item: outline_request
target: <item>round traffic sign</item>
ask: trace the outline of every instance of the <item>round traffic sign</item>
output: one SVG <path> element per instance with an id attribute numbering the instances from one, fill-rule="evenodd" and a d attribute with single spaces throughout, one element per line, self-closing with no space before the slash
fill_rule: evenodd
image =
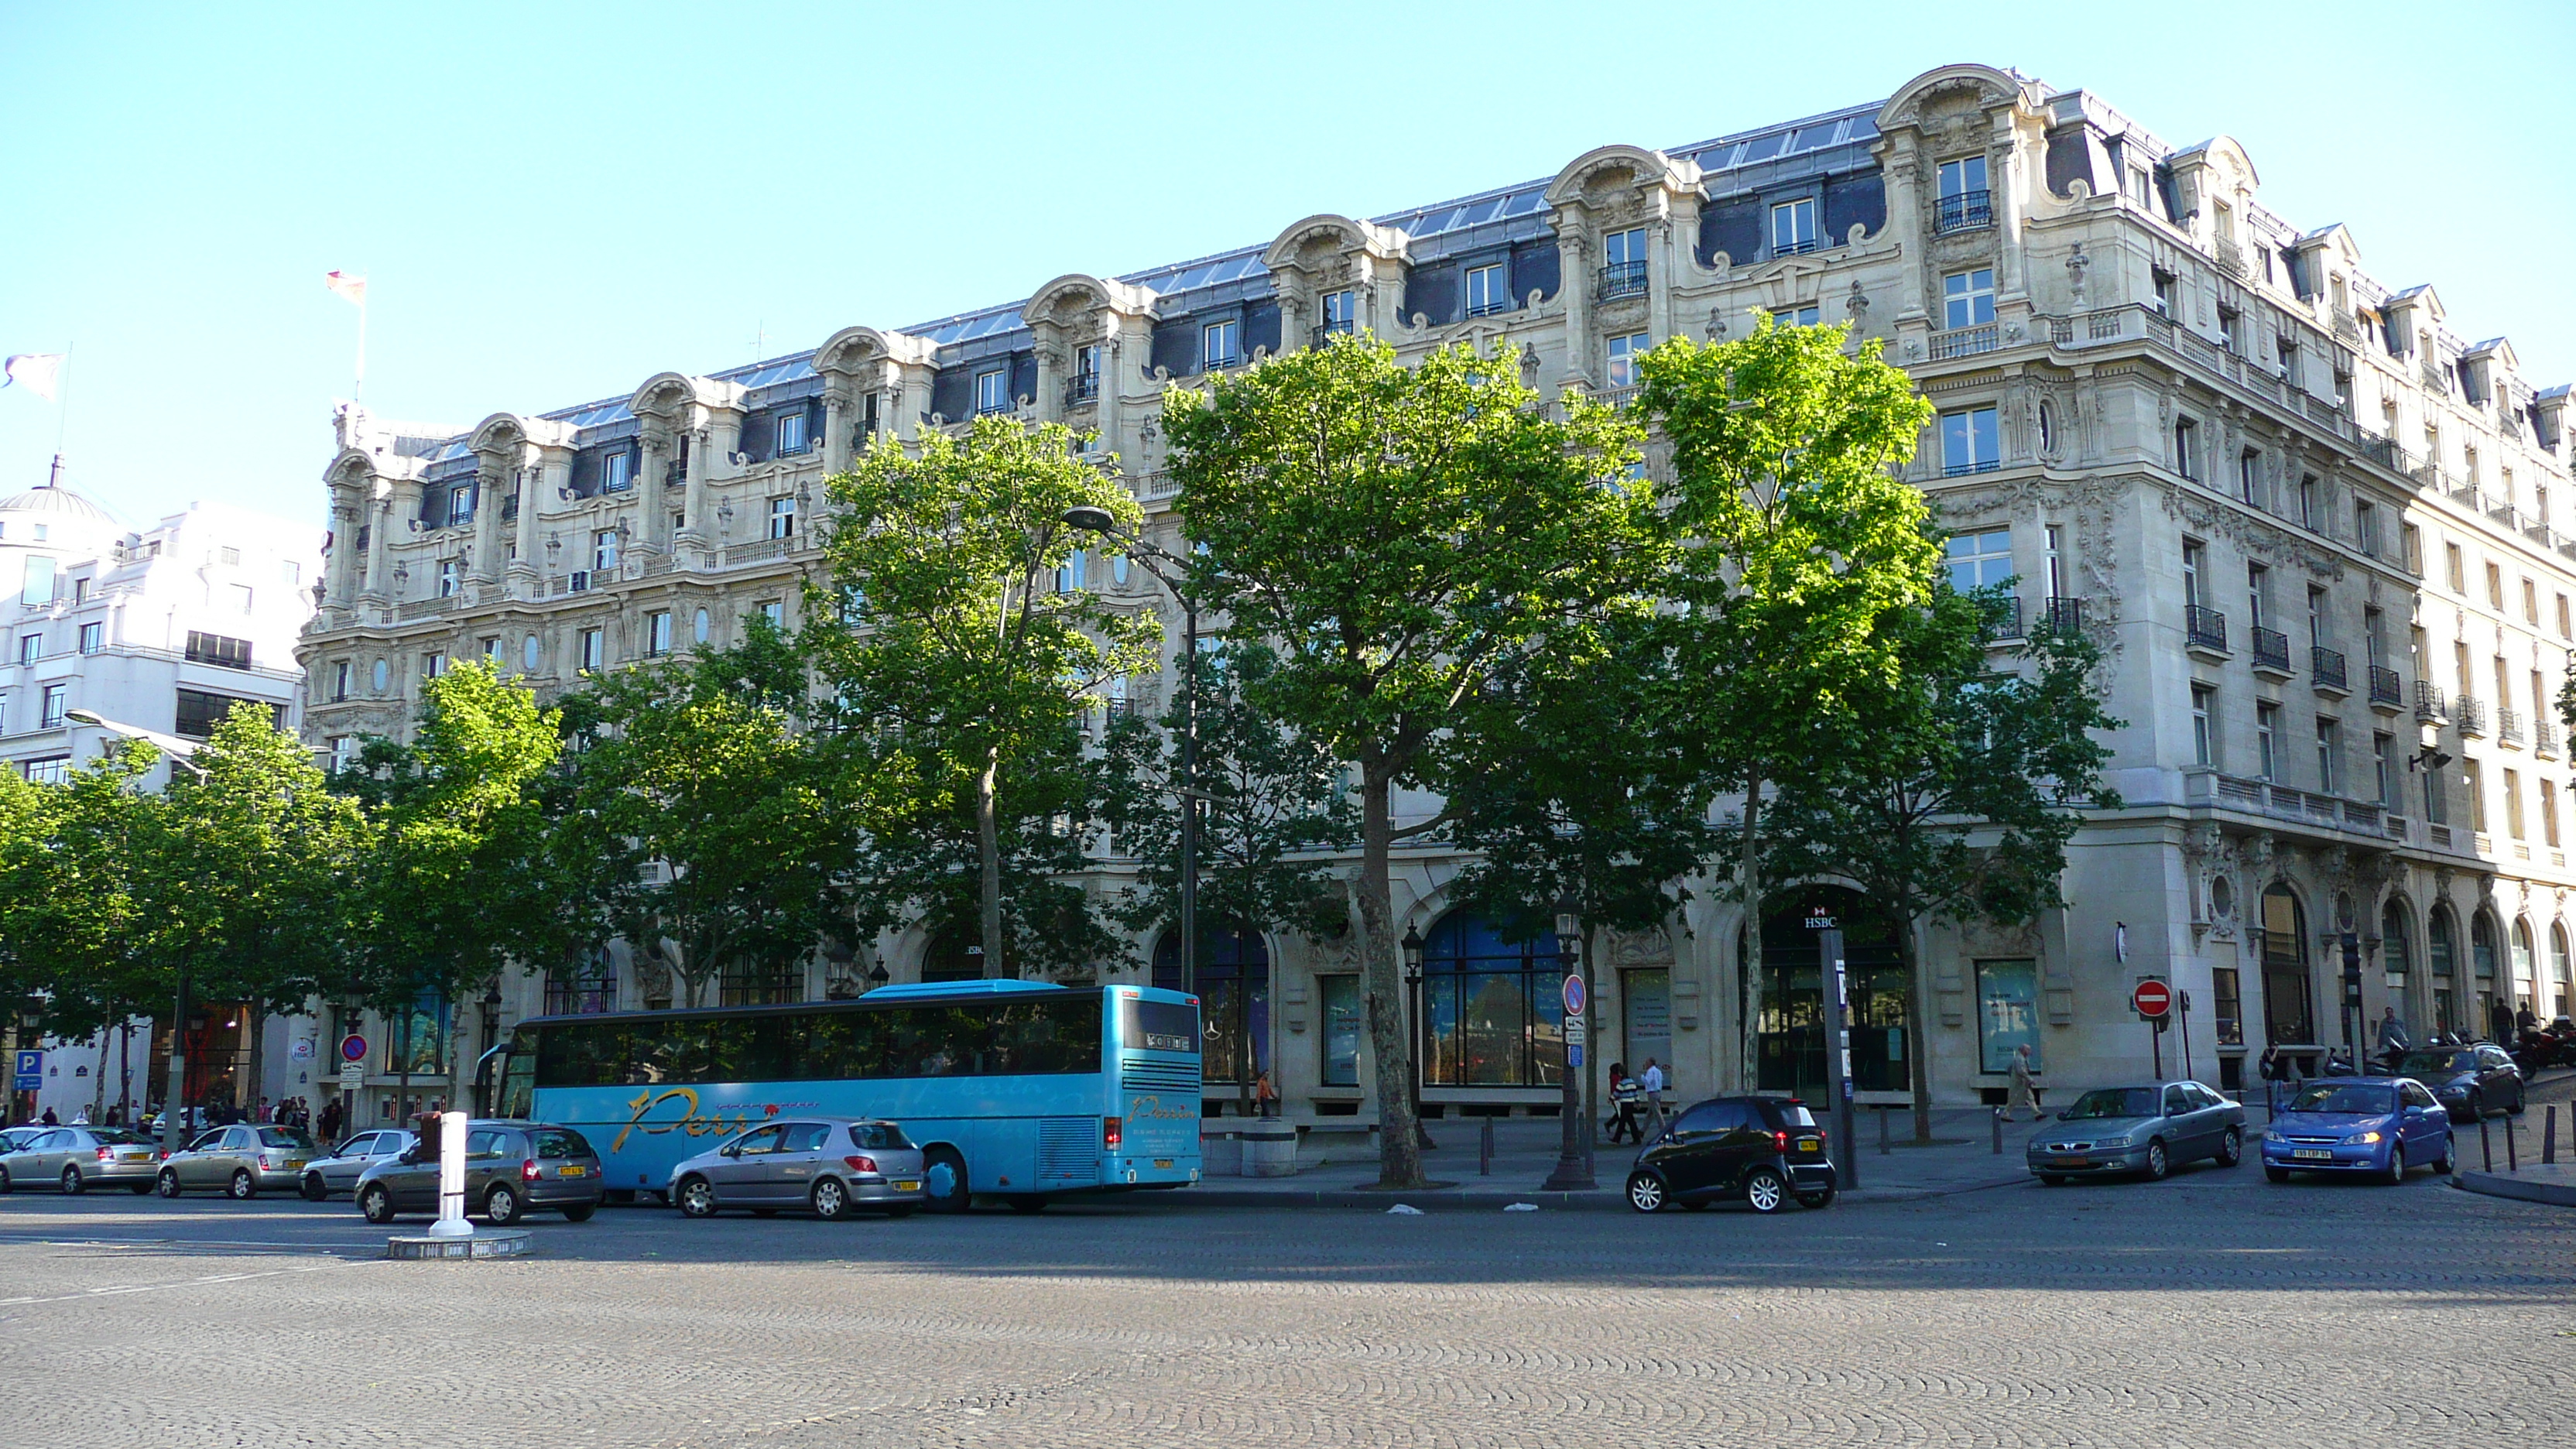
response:
<path id="1" fill-rule="evenodd" d="M 367 1042 L 361 1034 L 350 1033 L 341 1040 L 339 1047 L 341 1057 L 344 1061 L 353 1063 L 362 1062 L 367 1054 Z"/>
<path id="2" fill-rule="evenodd" d="M 2142 1016 L 2152 1019 L 2164 1017 L 2170 1009 L 2172 998 L 2170 986 L 2159 980 L 2146 980 L 2138 983 L 2133 992 L 2132 1002 L 2135 1010 Z"/>
<path id="3" fill-rule="evenodd" d="M 1578 1018 L 1584 1015 L 1587 999 L 1586 991 L 1582 977 L 1577 974 L 1568 974 L 1563 980 L 1562 997 L 1566 1015 Z"/>

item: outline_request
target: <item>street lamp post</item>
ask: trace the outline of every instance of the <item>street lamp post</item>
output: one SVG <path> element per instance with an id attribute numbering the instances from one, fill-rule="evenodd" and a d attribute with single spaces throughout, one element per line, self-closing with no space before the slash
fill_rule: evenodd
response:
<path id="1" fill-rule="evenodd" d="M 1541 1188 L 1548 1191 L 1576 1191 L 1596 1189 L 1590 1150 L 1589 1114 L 1577 1075 L 1588 1047 L 1588 1032 L 1584 1018 L 1589 1013 L 1589 979 L 1583 981 L 1582 1014 L 1568 1011 L 1561 1034 L 1563 1057 L 1561 1064 L 1561 1151 L 1559 1163 Z M 1579 918 L 1570 899 L 1559 904 L 1556 927 L 1559 962 L 1571 978 L 1580 979 L 1584 937 Z"/>
<path id="2" fill-rule="evenodd" d="M 1108 509 L 1085 505 L 1069 509 L 1062 517 L 1068 526 L 1118 541 L 1132 558 L 1172 594 L 1184 612 L 1184 686 L 1181 699 L 1180 786 L 1176 792 L 1180 805 L 1178 930 L 1181 991 L 1197 996 L 1198 941 L 1196 915 L 1198 872 L 1198 820 L 1201 796 L 1197 788 L 1195 715 L 1197 702 L 1198 604 L 1195 591 L 1184 586 L 1188 562 L 1144 538 L 1121 529 Z M 1180 571 L 1178 578 L 1161 564 Z"/>
<path id="3" fill-rule="evenodd" d="M 1414 1037 L 1411 1068 L 1407 1084 L 1418 1147 L 1428 1151 L 1436 1146 L 1424 1125 L 1421 1102 L 1421 1085 L 1425 1069 L 1424 1052 L 1429 1033 L 1425 1009 L 1423 958 L 1426 942 L 1414 925 L 1409 924 L 1401 942 L 1405 963 L 1405 980 L 1412 998 L 1413 1033 Z M 1381 1079 L 1378 1090 L 1385 1091 L 1387 1086 Z"/>

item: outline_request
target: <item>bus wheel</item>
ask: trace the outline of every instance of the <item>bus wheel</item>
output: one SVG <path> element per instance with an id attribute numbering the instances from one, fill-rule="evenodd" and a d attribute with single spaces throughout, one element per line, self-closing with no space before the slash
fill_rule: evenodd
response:
<path id="1" fill-rule="evenodd" d="M 1014 1212 L 1022 1214 L 1034 1214 L 1043 1210 L 1047 1205 L 1047 1199 L 1043 1196 L 1028 1194 L 1017 1194 L 1009 1198 L 1009 1206 Z"/>
<path id="2" fill-rule="evenodd" d="M 969 1180 L 965 1162 L 952 1148 L 938 1147 L 926 1151 L 924 1159 L 924 1207 L 931 1212 L 960 1213 L 967 1211 L 970 1200 Z"/>

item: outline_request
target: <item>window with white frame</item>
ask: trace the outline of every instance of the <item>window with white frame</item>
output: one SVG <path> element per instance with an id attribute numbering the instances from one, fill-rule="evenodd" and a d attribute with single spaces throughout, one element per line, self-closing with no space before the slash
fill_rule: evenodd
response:
<path id="1" fill-rule="evenodd" d="M 2256 705 L 2256 732 L 2258 776 L 2266 780 L 2273 780 L 2277 778 L 2281 710 L 2279 704 L 2264 702 Z"/>
<path id="2" fill-rule="evenodd" d="M 1008 410 L 1007 369 L 995 368 L 976 374 L 974 381 L 974 406 L 979 415 L 997 414 Z"/>
<path id="3" fill-rule="evenodd" d="M 2216 689 L 2210 685 L 2193 684 L 2190 691 L 2194 763 L 2204 767 L 2214 767 L 2216 763 L 2213 721 L 2216 709 Z"/>
<path id="4" fill-rule="evenodd" d="M 672 615 L 667 609 L 648 612 L 645 619 L 644 639 L 645 653 L 649 656 L 659 656 L 670 652 L 672 645 Z"/>
<path id="5" fill-rule="evenodd" d="M 1510 309 L 1511 300 L 1505 278 L 1505 266 L 1498 263 L 1468 268 L 1465 273 L 1465 313 L 1471 317 L 1491 315 Z"/>
<path id="6" fill-rule="evenodd" d="M 594 531 L 593 567 L 595 571 L 613 570 L 618 566 L 620 553 L 620 538 L 617 530 L 606 529 Z"/>
<path id="7" fill-rule="evenodd" d="M 449 525 L 461 525 L 471 521 L 473 513 L 473 490 L 471 485 L 452 487 L 449 496 L 448 520 Z"/>
<path id="8" fill-rule="evenodd" d="M 1322 330 L 1327 334 L 1355 332 L 1356 323 L 1355 292 L 1349 288 L 1324 294 L 1321 300 Z"/>
<path id="9" fill-rule="evenodd" d="M 630 451 L 621 450 L 602 457 L 602 490 L 606 492 L 623 491 L 631 487 L 633 480 L 633 457 Z"/>
<path id="10" fill-rule="evenodd" d="M 1641 227 L 1605 235 L 1600 292 L 1605 300 L 1644 294 L 1650 288 L 1646 233 Z"/>
<path id="11" fill-rule="evenodd" d="M 1945 275 L 1943 283 L 1945 329 L 1955 329 L 1992 323 L 1996 318 L 1994 276 L 1992 268 L 1977 268 Z"/>
<path id="12" fill-rule="evenodd" d="M 2199 433 L 2196 421 L 2189 418 L 2178 418 L 2173 426 L 2174 464 L 2176 471 L 2186 478 L 2197 480 L 2201 475 L 2199 452 Z"/>
<path id="13" fill-rule="evenodd" d="M 1815 200 L 1811 196 L 1774 204 L 1770 210 L 1772 251 L 1775 256 L 1809 252 L 1817 249 L 1819 242 Z"/>
<path id="14" fill-rule="evenodd" d="M 63 684 L 43 685 L 40 696 L 40 715 L 39 728 L 51 729 L 63 726 L 68 705 L 68 686 Z"/>
<path id="15" fill-rule="evenodd" d="M 2335 794 L 2340 788 L 2341 743 L 2339 722 L 2321 715 L 2314 723 L 2318 765 L 2318 788 L 2321 793 Z"/>
<path id="16" fill-rule="evenodd" d="M 2385 733 L 2373 733 L 2373 799 L 2388 809 L 2395 810 L 2399 803 L 2396 797 L 2396 772 L 2394 762 L 2393 737 Z"/>
<path id="17" fill-rule="evenodd" d="M 796 526 L 796 499 L 791 495 L 768 499 L 768 537 L 773 540 L 790 538 L 794 535 Z"/>
<path id="18" fill-rule="evenodd" d="M 458 560 L 446 559 L 439 562 L 437 576 L 437 597 L 447 598 L 456 595 L 459 582 Z"/>
<path id="19" fill-rule="evenodd" d="M 604 629 L 595 627 L 582 630 L 579 635 L 579 667 L 586 671 L 597 671 L 604 663 Z"/>
<path id="20" fill-rule="evenodd" d="M 1999 435 L 1996 409 L 1990 406 L 1945 412 L 1940 415 L 1943 475 L 1954 477 L 1997 470 L 2000 466 Z"/>
<path id="21" fill-rule="evenodd" d="M 2240 495 L 2245 502 L 2259 507 L 2261 503 L 2261 483 L 2262 477 L 2261 456 L 2255 449 L 2244 449 L 2239 454 L 2239 475 Z"/>
<path id="22" fill-rule="evenodd" d="M 335 702 L 348 700 L 353 686 L 354 667 L 351 661 L 342 660 L 334 664 L 332 698 Z"/>
<path id="23" fill-rule="evenodd" d="M 67 784 L 71 767 L 68 755 L 26 760 L 21 767 L 23 778 L 30 784 Z"/>
<path id="24" fill-rule="evenodd" d="M 1640 382 L 1635 363 L 1649 348 L 1649 333 L 1639 332 L 1610 338 L 1607 345 L 1607 386 L 1614 390 L 1635 387 Z"/>
<path id="25" fill-rule="evenodd" d="M 480 640 L 480 656 L 484 663 L 497 669 L 502 664 L 504 656 L 503 640 L 498 636 L 489 636 Z"/>
<path id="26" fill-rule="evenodd" d="M 2013 575 L 2010 529 L 1951 534 L 1945 544 L 1945 565 L 1953 588 L 1961 593 L 2004 585 Z"/>
<path id="27" fill-rule="evenodd" d="M 783 629 L 783 602 L 779 600 L 769 600 L 758 603 L 758 613 L 774 628 Z"/>
<path id="28" fill-rule="evenodd" d="M 422 674 L 424 678 L 434 679 L 440 677 L 446 672 L 447 656 L 442 652 L 430 652 L 423 656 Z"/>
<path id="29" fill-rule="evenodd" d="M 1938 196 L 1937 231 L 1944 232 L 1978 229 L 1993 225 L 1986 156 L 1977 155 L 1940 162 L 1938 170 Z"/>
<path id="30" fill-rule="evenodd" d="M 44 635 L 40 632 L 21 635 L 18 644 L 18 663 L 23 666 L 35 663 L 42 656 Z"/>
<path id="31" fill-rule="evenodd" d="M 1816 326 L 1820 319 L 1820 308 L 1816 305 L 1811 304 L 1774 310 L 1771 315 L 1776 326 Z"/>
<path id="32" fill-rule="evenodd" d="M 1239 322 L 1230 319 L 1207 324 L 1202 328 L 1203 366 L 1209 369 L 1232 367 L 1241 362 Z"/>
<path id="33" fill-rule="evenodd" d="M 809 416 L 806 409 L 800 408 L 777 415 L 776 419 L 775 450 L 778 455 L 801 454 L 807 450 Z"/>

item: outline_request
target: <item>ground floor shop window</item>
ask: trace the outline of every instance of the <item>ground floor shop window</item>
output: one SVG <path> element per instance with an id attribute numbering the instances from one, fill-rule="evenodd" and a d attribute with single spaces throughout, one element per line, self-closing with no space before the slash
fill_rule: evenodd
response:
<path id="1" fill-rule="evenodd" d="M 1203 927 L 1196 965 L 1196 990 L 1202 1001 L 1203 1035 L 1202 1078 L 1207 1083 L 1242 1083 L 1269 1069 L 1269 963 L 1265 945 L 1259 933 L 1229 926 Z M 1155 984 L 1166 989 L 1181 989 L 1179 934 L 1168 930 L 1157 945 L 1154 961 Z"/>
<path id="2" fill-rule="evenodd" d="M 1817 935 L 1807 924 L 1819 910 L 1836 922 L 1844 937 L 1854 1086 L 1857 1091 L 1910 1091 L 1905 979 L 1894 930 L 1862 895 L 1836 886 L 1812 886 L 1780 898 L 1763 920 L 1762 953 L 1763 980 L 1757 1024 L 1758 1088 L 1812 1095 L 1824 1092 L 1826 1057 L 1822 1022 L 1821 957 Z"/>
<path id="3" fill-rule="evenodd" d="M 2309 986 L 2308 954 L 2303 908 L 2286 886 L 2274 885 L 2266 891 L 2262 900 L 2263 980 L 2267 1041 L 2275 1045 L 2317 1045 Z"/>
<path id="4" fill-rule="evenodd" d="M 1669 968 L 1627 970 L 1621 975 L 1626 1054 L 1625 1061 L 1631 1072 L 1640 1072 L 1649 1058 L 1669 1068 L 1672 1061 L 1671 1034 L 1671 985 Z"/>
<path id="5" fill-rule="evenodd" d="M 1446 917 L 1428 934 L 1423 955 L 1422 1020 L 1426 1042 L 1424 1083 L 1437 1086 L 1553 1086 L 1559 1081 L 1562 1058 L 1562 968 L 1554 935 L 1542 929 L 1527 941 L 1505 941 L 1493 923 L 1463 911 Z"/>
<path id="6" fill-rule="evenodd" d="M 2039 1029 L 2037 972 L 2034 958 L 1991 959 L 1975 962 L 1982 1070 L 1993 1075 L 2010 1072 L 2017 1048 L 2027 1047 L 2029 1069 L 2035 1073 L 2044 1070 L 2043 1046 Z"/>
<path id="7" fill-rule="evenodd" d="M 1322 1026 L 1322 1058 L 1319 1084 L 1330 1087 L 1358 1087 L 1358 1068 L 1362 1027 L 1360 980 L 1356 975 L 1331 975 L 1318 978 Z"/>
<path id="8" fill-rule="evenodd" d="M 2212 969 L 2215 1027 L 2218 1045 L 2243 1047 L 2241 988 L 2239 971 L 2233 967 Z"/>
<path id="9" fill-rule="evenodd" d="M 442 994 L 433 990 L 422 992 L 408 1012 L 396 1010 L 387 1022 L 383 1071 L 388 1074 L 441 1075 L 446 1071 L 446 1036 L 449 1023 L 448 1005 Z"/>
<path id="10" fill-rule="evenodd" d="M 970 981 L 985 978 L 984 953 L 977 928 L 970 925 L 945 927 L 934 936 L 924 956 L 920 980 L 924 982 Z"/>

